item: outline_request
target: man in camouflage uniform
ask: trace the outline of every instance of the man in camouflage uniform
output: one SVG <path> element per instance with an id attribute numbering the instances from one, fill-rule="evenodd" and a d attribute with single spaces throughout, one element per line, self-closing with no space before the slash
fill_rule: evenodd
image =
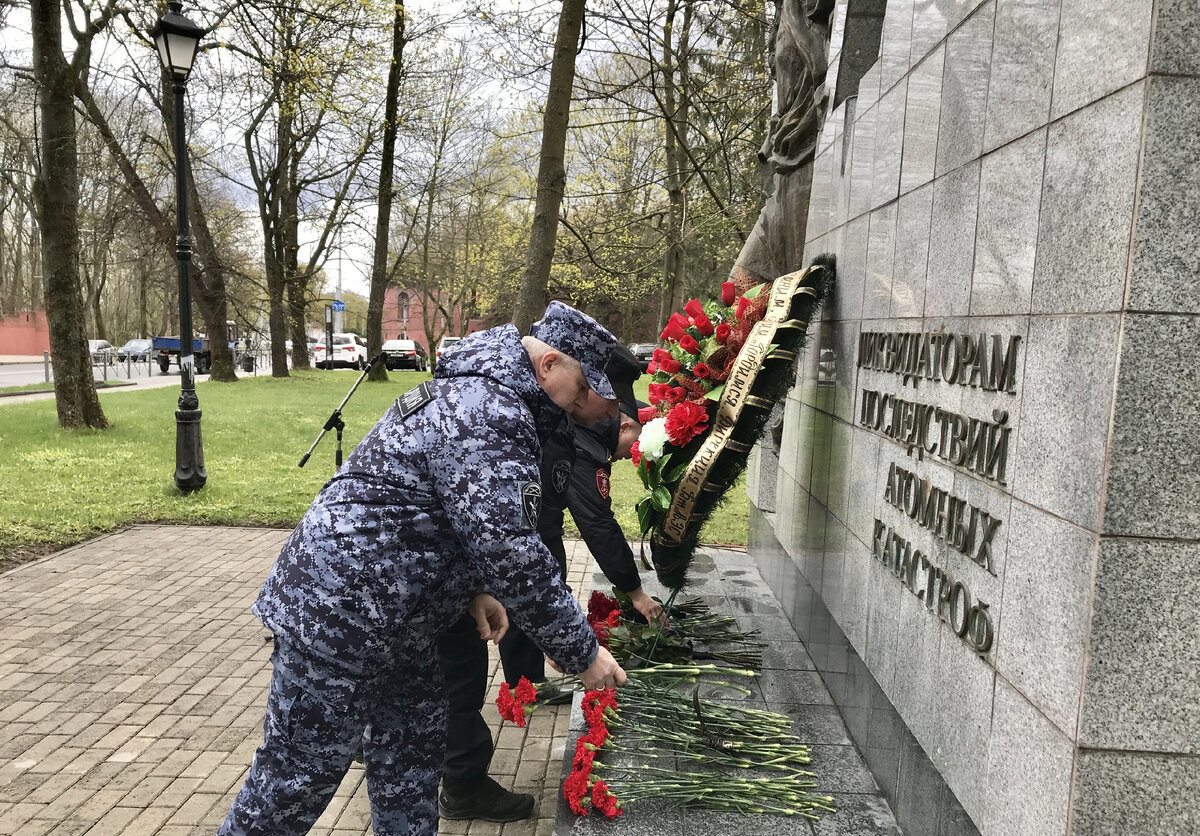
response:
<path id="1" fill-rule="evenodd" d="M 559 563 L 560 576 L 565 582 L 567 561 L 563 536 L 564 511 L 568 507 L 603 572 L 614 585 L 629 594 L 636 608 L 648 619 L 659 619 L 662 606 L 643 591 L 632 552 L 613 514 L 608 487 L 612 461 L 630 457 L 628 452 L 641 433 L 633 385 L 642 372 L 639 364 L 627 348 L 616 345 L 604 372 L 620 402 L 620 413 L 588 427 L 577 427 L 566 417 L 543 444 L 541 513 L 538 522 L 538 534 Z M 487 692 L 488 652 L 471 619 L 466 616 L 438 638 L 439 660 L 448 688 L 450 718 L 439 812 L 443 819 L 481 819 L 498 822 L 514 821 L 531 816 L 535 801 L 531 794 L 509 791 L 487 774 L 494 751 L 491 731 L 481 713 Z M 514 687 L 522 676 L 536 683 L 546 679 L 543 651 L 519 628 L 511 626 L 498 646 L 505 680 Z M 570 702 L 572 693 L 543 686 L 539 688 L 538 700 L 553 704 Z"/>
<path id="2" fill-rule="evenodd" d="M 483 637 L 498 641 L 508 625 L 502 601 L 514 619 L 565 671 L 577 673 L 588 688 L 623 684 L 624 672 L 596 641 L 577 602 L 559 578 L 557 564 L 535 533 L 540 495 L 538 467 L 541 441 L 567 411 L 585 426 L 612 413 L 616 405 L 602 369 L 615 339 L 592 319 L 558 302 L 548 308 L 538 338 L 523 338 L 511 324 L 467 337 L 440 359 L 435 379 L 404 394 L 374 427 L 320 493 L 283 548 L 252 610 L 276 636 L 263 744 L 219 834 L 305 834 L 332 797 L 361 741 L 375 836 L 434 836 L 437 824 L 436 794 L 445 740 L 446 696 L 434 649 L 435 637 L 470 607 Z"/>

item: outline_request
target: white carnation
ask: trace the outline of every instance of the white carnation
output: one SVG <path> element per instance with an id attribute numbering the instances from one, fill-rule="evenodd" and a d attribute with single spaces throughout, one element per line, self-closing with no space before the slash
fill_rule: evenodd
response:
<path id="1" fill-rule="evenodd" d="M 665 417 L 659 417 L 643 426 L 639 441 L 639 448 L 643 457 L 652 460 L 656 460 L 662 457 L 665 445 L 668 440 Z"/>

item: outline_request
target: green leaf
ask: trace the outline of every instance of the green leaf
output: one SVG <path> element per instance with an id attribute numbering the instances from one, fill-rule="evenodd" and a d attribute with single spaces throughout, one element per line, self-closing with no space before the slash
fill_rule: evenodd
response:
<path id="1" fill-rule="evenodd" d="M 648 496 L 639 501 L 636 506 L 641 535 L 645 535 L 653 526 L 655 517 L 655 509 L 648 494 Z"/>
<path id="2" fill-rule="evenodd" d="M 750 288 L 747 292 L 741 295 L 748 300 L 752 301 L 756 299 L 767 286 L 766 282 Z"/>
<path id="3" fill-rule="evenodd" d="M 644 487 L 649 491 L 652 487 L 649 472 L 650 463 L 648 459 L 643 458 L 636 468 L 636 471 Z"/>
<path id="4" fill-rule="evenodd" d="M 661 485 L 654 490 L 652 497 L 653 504 L 662 511 L 666 511 L 669 507 L 671 502 L 671 492 L 664 486 Z"/>
<path id="5" fill-rule="evenodd" d="M 673 484 L 681 479 L 685 473 L 690 463 L 689 461 L 681 464 L 672 471 L 663 479 L 666 484 Z"/>
<path id="6" fill-rule="evenodd" d="M 708 392 L 704 397 L 708 400 L 719 401 L 723 393 L 724 385 L 723 383 Z"/>

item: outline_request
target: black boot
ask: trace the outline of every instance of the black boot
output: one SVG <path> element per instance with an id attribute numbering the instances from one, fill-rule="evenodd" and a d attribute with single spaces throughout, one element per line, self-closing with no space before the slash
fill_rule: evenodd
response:
<path id="1" fill-rule="evenodd" d="M 480 819 L 495 822 L 510 822 L 527 818 L 533 813 L 534 799 L 531 794 L 511 792 L 505 789 L 489 776 L 485 775 L 479 778 L 467 779 L 444 779 L 439 797 L 439 813 L 442 818 L 451 820 Z"/>

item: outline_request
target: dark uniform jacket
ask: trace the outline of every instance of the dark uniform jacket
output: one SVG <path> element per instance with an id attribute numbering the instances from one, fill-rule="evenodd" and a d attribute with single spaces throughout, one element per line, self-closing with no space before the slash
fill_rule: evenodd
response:
<path id="1" fill-rule="evenodd" d="M 268 628 L 344 664 L 366 668 L 381 660 L 430 649 L 434 636 L 461 615 L 474 593 L 490 591 L 504 603 L 512 620 L 567 672 L 581 672 L 594 661 L 598 645 L 577 603 L 559 577 L 557 565 L 535 531 L 540 501 L 541 439 L 547 437 L 565 415 L 541 389 L 515 327 L 505 326 L 466 337 L 439 360 L 435 379 L 408 392 L 379 421 L 320 493 L 285 545 L 252 610 Z"/>
<path id="2" fill-rule="evenodd" d="M 634 557 L 623 532 L 613 515 L 610 496 L 611 464 L 608 460 L 616 448 L 619 422 L 619 418 L 602 421 L 592 428 L 575 426 L 572 434 L 556 433 L 547 444 L 544 460 L 550 468 L 573 457 L 565 490 L 565 502 L 589 550 L 610 582 L 624 593 L 640 588 L 641 583 Z M 561 541 L 563 533 L 563 509 L 547 503 L 539 527 L 545 538 L 556 537 Z M 549 473 L 543 476 L 550 483 L 553 474 Z"/>

